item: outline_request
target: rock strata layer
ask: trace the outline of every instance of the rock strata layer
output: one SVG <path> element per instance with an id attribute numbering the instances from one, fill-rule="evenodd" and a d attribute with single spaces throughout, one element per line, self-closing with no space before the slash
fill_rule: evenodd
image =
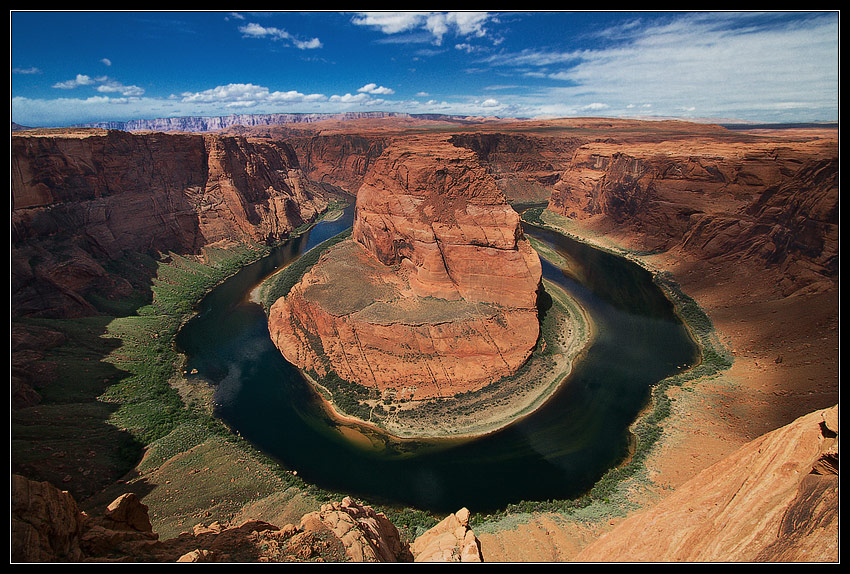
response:
<path id="1" fill-rule="evenodd" d="M 781 272 L 784 295 L 810 285 L 833 281 L 837 276 L 838 254 L 838 155 L 834 142 L 725 141 L 696 138 L 686 141 L 644 142 L 592 142 L 578 148 L 554 187 L 548 206 L 551 211 L 580 221 L 595 218 L 628 237 L 637 250 L 655 251 L 680 249 L 691 258 L 747 264 L 758 268 L 774 267 Z"/>
<path id="2" fill-rule="evenodd" d="M 85 296 L 94 291 L 108 297 L 126 296 L 131 289 L 126 279 L 107 270 L 128 252 L 197 254 L 210 244 L 233 241 L 262 243 L 286 238 L 292 230 L 316 217 L 328 204 L 316 186 L 303 177 L 295 152 L 287 143 L 215 135 L 139 134 L 98 130 L 62 131 L 42 133 L 17 132 L 11 141 L 12 247 L 12 289 L 13 315 L 77 316 L 94 314 Z"/>
<path id="3" fill-rule="evenodd" d="M 536 253 L 522 233 L 520 219 L 473 153 L 438 139 L 421 138 L 386 148 L 358 192 L 352 237 L 329 250 L 286 296 L 278 300 L 268 312 L 272 340 L 291 363 L 322 375 L 332 370 L 348 381 L 407 398 L 447 397 L 479 388 L 517 370 L 528 358 L 538 339 L 537 295 L 541 279 L 541 265 Z"/>

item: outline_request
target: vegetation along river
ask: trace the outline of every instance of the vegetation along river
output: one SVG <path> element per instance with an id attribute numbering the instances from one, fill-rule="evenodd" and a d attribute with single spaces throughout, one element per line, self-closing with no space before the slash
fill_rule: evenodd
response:
<path id="1" fill-rule="evenodd" d="M 525 233 L 555 249 L 569 264 L 562 270 L 542 259 L 544 277 L 561 286 L 585 308 L 594 322 L 596 337 L 583 358 L 574 365 L 568 382 L 551 399 L 531 415 L 495 433 L 474 439 L 406 442 L 400 447 L 375 448 L 349 439 L 326 414 L 314 391 L 271 343 L 263 307 L 249 300 L 250 291 L 271 273 L 319 243 L 352 226 L 353 205 L 340 220 L 318 223 L 310 232 L 289 241 L 262 260 L 245 268 L 212 291 L 199 305 L 198 314 L 181 330 L 176 343 L 187 358 L 187 367 L 215 386 L 216 414 L 234 430 L 307 481 L 328 490 L 354 495 L 371 503 L 400 504 L 447 514 L 465 506 L 474 512 L 491 512 L 520 501 L 576 498 L 580 496 L 610 468 L 628 456 L 629 428 L 649 399 L 651 386 L 698 360 L 698 348 L 649 273 L 633 263 L 540 228 L 525 225 Z"/>

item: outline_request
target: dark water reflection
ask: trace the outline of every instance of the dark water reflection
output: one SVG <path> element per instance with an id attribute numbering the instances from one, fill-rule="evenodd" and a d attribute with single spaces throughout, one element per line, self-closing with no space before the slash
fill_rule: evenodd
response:
<path id="1" fill-rule="evenodd" d="M 494 511 L 517 501 L 574 498 L 586 491 L 604 472 L 627 455 L 628 427 L 648 400 L 651 385 L 696 359 L 696 348 L 668 302 L 645 270 L 627 261 L 547 231 L 527 226 L 526 233 L 550 245 L 573 263 L 567 273 L 543 261 L 544 276 L 572 294 L 591 314 L 599 332 L 585 359 L 575 366 L 569 383 L 533 415 L 498 432 L 475 440 L 404 443 L 401 449 L 372 448 L 345 438 L 325 415 L 296 369 L 286 362 L 270 341 L 263 308 L 246 300 L 251 289 L 276 268 L 351 225 L 353 207 L 340 220 L 321 224 L 225 282 L 202 301 L 198 315 L 179 333 L 177 345 L 187 356 L 188 366 L 216 386 L 217 415 L 256 446 L 310 482 L 330 490 L 348 493 L 375 502 L 398 503 L 439 512 L 453 512 L 464 505 L 474 512 Z"/>

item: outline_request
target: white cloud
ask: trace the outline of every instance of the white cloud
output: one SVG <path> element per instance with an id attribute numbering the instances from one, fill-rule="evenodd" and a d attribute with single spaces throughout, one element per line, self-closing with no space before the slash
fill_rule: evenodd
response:
<path id="1" fill-rule="evenodd" d="M 144 95 L 144 89 L 134 85 L 127 86 L 113 80 L 106 80 L 96 88 L 97 91 L 103 93 L 114 93 L 116 92 L 128 97 L 134 97 Z"/>
<path id="2" fill-rule="evenodd" d="M 186 92 L 181 94 L 181 101 L 185 103 L 218 104 L 224 104 L 230 106 L 255 106 L 259 104 L 276 103 L 311 102 L 323 101 L 326 97 L 320 94 L 306 94 L 293 90 L 283 92 L 279 91 L 272 92 L 268 88 L 248 83 L 234 83 L 198 92 Z"/>
<path id="3" fill-rule="evenodd" d="M 368 83 L 357 90 L 358 92 L 371 94 L 374 95 L 390 95 L 396 93 L 391 89 L 383 86 L 379 86 L 374 83 Z"/>
<path id="4" fill-rule="evenodd" d="M 59 89 L 73 89 L 82 86 L 86 86 L 94 84 L 96 82 L 92 78 L 87 75 L 82 74 L 78 74 L 74 79 L 56 83 L 51 87 Z"/>
<path id="5" fill-rule="evenodd" d="M 297 48 L 304 50 L 321 48 L 323 43 L 317 38 L 313 38 L 309 40 L 301 40 L 291 34 L 285 30 L 274 27 L 265 27 L 259 24 L 253 23 L 249 23 L 237 29 L 246 37 L 257 38 L 270 38 L 274 40 L 281 40 L 290 42 Z"/>
<path id="6" fill-rule="evenodd" d="M 374 99 L 368 94 L 364 93 L 360 93 L 353 95 L 349 93 L 342 95 L 334 95 L 330 96 L 329 101 L 334 103 L 355 104 L 365 104 L 380 103 L 384 100 L 378 99 Z"/>
<path id="7" fill-rule="evenodd" d="M 43 72 L 39 68 L 35 67 L 31 67 L 29 68 L 13 68 L 12 71 L 13 74 L 30 75 L 40 74 Z"/>
<path id="8" fill-rule="evenodd" d="M 607 39 L 616 38 L 616 42 L 599 42 L 600 47 L 581 51 L 530 50 L 502 54 L 481 61 L 492 66 L 511 69 L 526 77 L 541 76 L 565 83 L 547 89 L 540 99 L 559 100 L 579 108 L 606 101 L 610 110 L 628 110 L 628 104 L 635 101 L 651 102 L 656 113 L 666 115 L 683 110 L 720 117 L 736 116 L 745 119 L 771 109 L 776 121 L 782 121 L 783 102 L 800 102 L 824 119 L 837 120 L 838 92 L 838 23 L 836 14 L 804 14 L 785 19 L 786 14 L 723 13 L 687 13 L 652 25 L 636 22 L 602 33 Z"/>
<path id="9" fill-rule="evenodd" d="M 421 26 L 422 21 L 428 16 L 429 12 L 361 12 L 352 19 L 353 24 L 376 28 L 386 34 L 395 34 L 401 32 L 408 31 Z"/>
<path id="10" fill-rule="evenodd" d="M 596 102 L 594 102 L 583 106 L 582 105 L 580 109 L 588 111 L 599 111 L 610 107 L 608 104 Z"/>
<path id="11" fill-rule="evenodd" d="M 486 24 L 492 20 L 492 15 L 487 12 L 360 12 L 352 18 L 352 23 L 373 28 L 390 35 L 417 30 L 424 30 L 428 32 L 432 41 L 439 46 L 446 35 L 451 33 L 463 37 L 486 37 Z"/>
<path id="12" fill-rule="evenodd" d="M 119 82 L 104 76 L 93 78 L 84 74 L 78 74 L 74 79 L 62 82 L 55 83 L 52 87 L 58 89 L 63 89 L 68 90 L 86 86 L 96 86 L 95 90 L 102 93 L 119 93 L 124 96 L 131 97 L 136 97 L 144 94 L 144 89 L 134 85 L 126 86 Z"/>

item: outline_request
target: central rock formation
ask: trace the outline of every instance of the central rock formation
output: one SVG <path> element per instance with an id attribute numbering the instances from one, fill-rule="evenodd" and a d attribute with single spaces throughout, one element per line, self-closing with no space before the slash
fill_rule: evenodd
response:
<path id="1" fill-rule="evenodd" d="M 420 138 L 389 146 L 377 161 L 358 193 L 352 238 L 332 247 L 287 295 L 270 307 L 269 322 L 272 339 L 286 358 L 297 366 L 323 375 L 332 370 L 345 379 L 402 398 L 448 397 L 479 388 L 517 370 L 528 358 L 538 339 L 537 295 L 542 275 L 539 257 L 523 235 L 519 217 L 473 153 L 436 138 Z"/>

